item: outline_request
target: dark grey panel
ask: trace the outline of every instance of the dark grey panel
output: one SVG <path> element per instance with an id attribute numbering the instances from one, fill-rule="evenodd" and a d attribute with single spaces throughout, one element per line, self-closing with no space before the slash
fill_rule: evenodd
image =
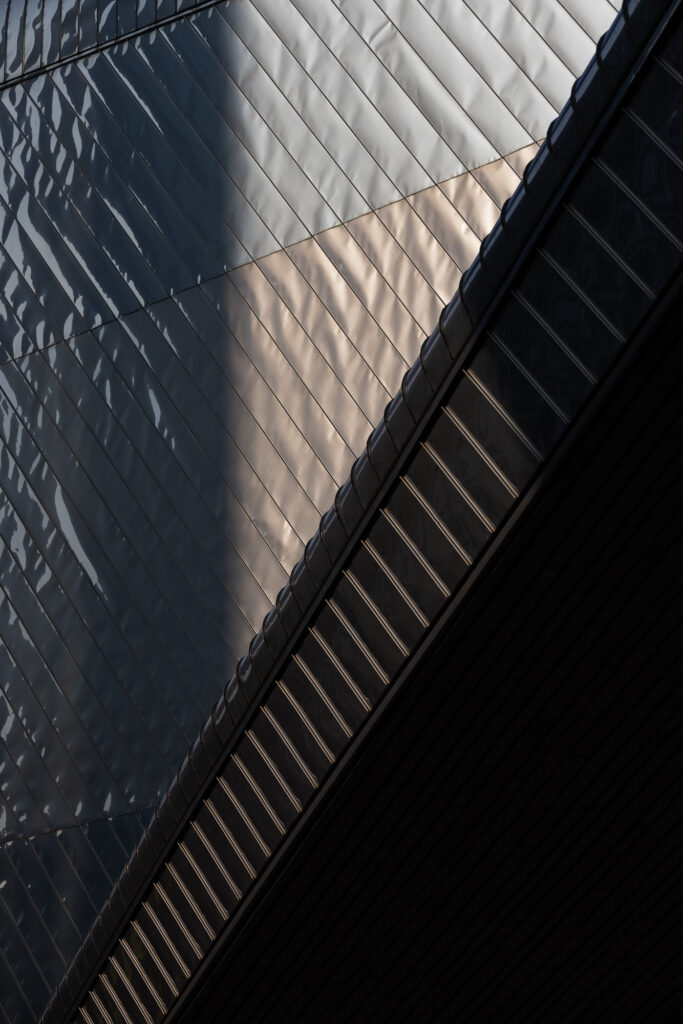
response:
<path id="1" fill-rule="evenodd" d="M 229 472 L 237 472 L 238 449 L 221 473 L 226 436 L 216 420 L 208 421 L 187 377 L 185 394 L 175 391 L 176 406 L 153 371 L 183 383 L 182 366 L 174 355 L 172 365 L 154 364 L 156 344 L 167 362 L 172 353 L 148 317 L 125 330 L 111 326 L 5 368 L 0 381 L 6 477 L 2 524 L 3 633 L 12 662 L 5 693 L 15 709 L 39 698 L 47 714 L 39 749 L 56 750 L 67 742 L 75 769 L 72 783 L 56 760 L 52 770 L 61 783 L 70 812 L 56 797 L 47 805 L 51 828 L 92 816 L 95 806 L 118 814 L 129 804 L 144 806 L 159 794 L 249 639 L 274 593 L 265 594 L 253 574 L 277 559 L 261 538 L 249 566 L 244 561 L 245 530 L 260 538 L 230 488 Z M 36 809 L 28 818 L 23 807 L 23 826 L 33 832 L 46 828 Z M 254 623 L 248 621 L 238 602 L 247 600 Z M 143 345 L 153 370 L 141 359 L 137 345 Z M 234 536 L 242 537 L 242 553 L 235 552 Z M 45 680 L 34 696 L 36 673 Z"/>
<path id="2" fill-rule="evenodd" d="M 12 1024 L 37 1019 L 63 971 L 88 930 L 139 836 L 145 820 L 135 813 L 119 819 L 94 821 L 83 827 L 74 827 L 30 839 L 17 840 L 0 845 L 0 1007 Z"/>
<path id="3" fill-rule="evenodd" d="M 0 83 L 37 71 L 42 67 L 110 42 L 119 36 L 149 28 L 159 21 L 199 5 L 206 0 L 6 0 L 0 28 Z"/>

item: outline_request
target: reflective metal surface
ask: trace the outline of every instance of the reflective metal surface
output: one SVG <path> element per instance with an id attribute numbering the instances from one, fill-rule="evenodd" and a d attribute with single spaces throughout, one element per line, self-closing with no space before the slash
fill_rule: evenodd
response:
<path id="1" fill-rule="evenodd" d="M 489 14 L 460 3 L 458 11 L 417 3 L 355 4 L 254 2 L 218 3 L 196 14 L 4 90 L 1 103 L 3 252 L 14 279 L 5 290 L 10 326 L 4 345 L 14 357 L 35 345 L 48 345 L 297 241 L 516 150 L 540 138 L 567 93 L 572 76 L 539 36 L 519 67 L 490 29 Z M 8 5 L 7 37 L 20 54 L 21 31 L 35 17 L 29 1 L 26 21 L 21 3 Z M 568 73 L 566 87 L 549 101 L 536 74 L 556 66 Z M 532 26 L 513 7 L 503 5 L 514 25 Z M 462 211 L 467 222 L 472 205 L 487 198 L 471 195 Z M 550 5 L 556 16 L 562 26 L 569 16 L 559 4 Z M 79 4 L 59 7 L 65 25 Z M 592 45 L 584 30 L 574 27 L 585 49 Z M 62 47 L 70 45 L 71 33 L 62 27 Z M 87 24 L 86 4 L 82 3 L 78 25 Z M 529 53 L 542 49 L 537 68 Z M 445 191 L 457 209 L 460 200 Z"/>
<path id="2" fill-rule="evenodd" d="M 106 45 L 120 36 L 141 31 L 180 12 L 206 4 L 206 0 L 4 0 L 0 29 L 0 83 L 33 73 L 58 61 L 72 59 L 98 45 Z"/>
<path id="3" fill-rule="evenodd" d="M 37 1020 L 70 959 L 75 953 L 95 914 L 107 895 L 131 852 L 150 814 L 143 812 L 64 829 L 41 836 L 4 843 L 0 849 L 0 983 L 2 1019 L 13 1022 Z"/>
<path id="4" fill-rule="evenodd" d="M 310 804 L 354 734 L 409 662 L 411 655 L 508 514 L 600 384 L 615 354 L 633 341 L 644 318 L 683 266 L 683 231 L 670 213 L 681 172 L 671 153 L 678 145 L 679 78 L 673 54 L 662 47 L 650 64 L 672 79 L 656 92 L 664 107 L 654 102 L 649 77 L 642 79 L 597 139 L 588 130 L 573 186 L 560 181 L 556 203 L 509 283 L 490 255 L 510 228 L 503 222 L 488 249 L 489 270 L 501 301 L 486 310 L 485 326 L 454 373 L 450 357 L 430 358 L 461 340 L 437 329 L 425 345 L 391 411 L 396 425 L 402 412 L 411 417 L 395 477 L 382 476 L 381 455 L 356 462 L 356 501 L 367 518 L 349 526 L 338 508 L 322 522 L 319 547 L 331 547 L 314 602 L 297 635 L 300 608 L 292 625 L 280 608 L 267 619 L 260 640 L 271 649 L 256 680 L 240 670 L 233 683 L 245 699 L 258 698 L 231 734 L 223 762 L 204 734 L 182 771 L 197 774 L 194 805 L 190 796 L 161 842 L 162 856 L 150 840 L 145 900 L 130 899 L 123 921 L 143 939 L 143 967 L 155 951 L 173 984 L 162 991 L 166 1006 L 180 1000 L 237 905 L 255 883 L 278 844 Z M 379 311 L 385 303 L 370 268 L 401 295 L 406 338 L 419 332 L 421 310 L 416 265 L 380 258 L 391 246 L 382 235 L 382 216 L 335 227 L 297 248 L 317 244 L 334 265 L 353 268 L 344 276 L 355 294 L 367 277 L 367 310 Z M 455 199 L 483 233 L 494 215 L 490 200 L 477 202 L 482 182 L 499 180 L 500 168 L 490 167 L 469 178 L 448 182 L 438 193 Z M 81 1002 L 81 1010 L 90 1015 L 106 1003 L 113 976 L 105 962 Z M 270 302 L 244 279 L 251 266 L 237 276 L 237 286 L 266 323 L 276 321 Z M 585 183 L 623 147 L 622 158 L 602 180 L 603 203 L 591 205 Z M 297 355 L 282 347 L 304 381 L 319 376 L 318 365 L 301 344 Z M 640 211 L 643 236 L 622 230 L 623 219 L 634 206 Z M 370 445 L 399 447 L 385 421 L 372 436 Z M 476 291 L 476 274 L 486 268 L 482 257 L 464 283 L 462 306 Z M 664 243 L 647 285 L 644 261 L 659 236 Z M 404 390 L 432 389 L 416 415 Z M 348 431 L 347 407 L 333 403 L 329 415 Z M 300 330 L 284 311 L 280 320 L 295 339 Z M 642 133 L 642 147 L 629 148 L 634 122 Z M 400 350 L 401 332 L 387 323 L 386 334 Z M 364 474 L 376 474 L 364 508 Z M 333 547 L 334 526 L 352 537 Z M 111 935 L 110 951 L 123 956 L 124 946 Z M 368 269 L 363 273 L 355 247 L 369 256 Z M 250 794 L 248 811 L 236 793 Z M 134 1024 L 146 1018 L 138 1011 L 130 1011 Z M 513 202 L 532 201 L 525 190 Z M 683 22 L 679 15 L 677 39 L 683 38 Z"/>
<path id="5" fill-rule="evenodd" d="M 521 12 L 507 2 L 492 12 L 480 3 L 237 0 L 206 5 L 170 0 L 7 0 L 0 10 L 0 397 L 2 489 L 0 508 L 0 726 L 2 737 L 0 840 L 18 852 L 31 836 L 78 835 L 69 854 L 82 885 L 54 866 L 46 886 L 34 856 L 0 871 L 3 946 L 0 1009 L 12 1022 L 34 1017 L 55 979 L 36 980 L 44 929 L 67 914 L 62 953 L 67 959 L 101 902 L 104 886 L 89 860 L 107 857 L 92 823 L 115 816 L 137 830 L 135 812 L 155 804 L 365 441 L 521 173 L 572 83 L 563 41 L 569 6 L 554 2 Z M 570 20 L 596 38 L 612 9 L 575 2 Z M 410 609 L 389 626 L 403 644 L 416 628 Z M 358 710 L 341 685 L 339 713 L 351 725 Z M 368 587 L 373 561 L 359 567 L 348 587 Z M 589 47 L 588 36 L 575 26 L 572 46 Z M 339 722 L 320 738 L 332 746 Z M 187 16 L 144 30 L 185 10 Z"/>

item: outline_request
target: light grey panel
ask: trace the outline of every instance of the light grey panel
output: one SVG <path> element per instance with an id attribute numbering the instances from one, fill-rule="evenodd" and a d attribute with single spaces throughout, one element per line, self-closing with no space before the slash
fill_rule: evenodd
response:
<path id="1" fill-rule="evenodd" d="M 481 142 L 474 143 L 474 136 L 479 134 L 494 147 L 494 155 L 503 154 L 522 147 L 534 138 L 511 112 L 503 100 L 487 83 L 477 68 L 457 47 L 458 34 L 449 39 L 423 7 L 412 0 L 375 0 L 378 8 L 388 17 L 401 38 L 400 52 L 388 47 L 384 63 L 393 67 L 395 75 L 406 82 L 406 90 L 418 96 L 426 113 L 430 111 L 422 98 L 421 81 L 426 73 L 414 65 L 416 61 L 421 61 L 441 87 L 433 119 L 456 152 L 466 154 L 472 149 L 473 157 L 463 159 L 468 168 L 488 161 L 476 157 Z M 455 122 L 458 116 L 462 119 L 461 130 L 454 135 Z M 481 63 L 488 63 L 489 54 L 485 51 L 480 57 Z"/>
<path id="2" fill-rule="evenodd" d="M 299 62 L 268 23 L 268 16 L 277 24 L 269 5 L 264 6 L 263 18 L 251 3 L 217 9 L 272 81 L 273 86 L 280 95 L 277 99 L 279 134 L 287 146 L 290 130 L 295 141 L 302 122 L 318 142 L 310 156 L 301 145 L 295 155 L 309 178 L 324 196 L 340 221 L 347 220 L 365 211 L 373 191 L 380 197 L 378 205 L 392 198 L 395 193 L 381 168 L 358 142 L 353 133 L 322 90 L 313 82 Z M 280 14 L 289 13 L 285 26 L 278 26 L 282 32 L 285 27 L 296 39 L 299 29 L 306 31 L 294 12 L 284 12 L 279 4 Z M 243 61 L 243 76 L 248 77 L 250 70 L 248 63 Z M 325 60 L 334 61 L 330 54 L 325 53 Z"/>
<path id="3" fill-rule="evenodd" d="M 595 41 L 574 18 L 566 7 L 558 2 L 550 3 L 546 0 L 512 0 L 513 4 L 543 38 L 572 73 L 575 78 L 580 74 L 593 55 L 595 48 Z M 603 5 L 603 12 L 608 9 L 610 5 Z M 603 29 L 609 26 L 609 14 L 607 22 Z M 600 9 L 596 7 L 595 12 L 597 15 Z M 585 0 L 582 6 L 588 6 Z"/>
<path id="4" fill-rule="evenodd" d="M 619 11 L 621 5 L 617 0 L 563 0 L 563 5 L 578 25 L 582 27 L 595 44 Z"/>
<path id="5" fill-rule="evenodd" d="M 419 0 L 418 6 L 429 16 L 432 26 L 431 32 L 436 47 L 440 36 L 445 37 L 449 45 L 441 47 L 447 52 L 461 54 L 489 87 L 494 94 L 519 122 L 534 140 L 544 135 L 548 125 L 556 113 L 556 108 L 543 93 L 542 84 L 535 76 L 525 73 L 525 65 L 520 66 L 506 48 L 507 40 L 493 32 L 486 21 L 477 16 L 476 9 L 464 0 Z M 479 114 L 478 105 L 472 105 L 475 116 Z M 508 152 L 513 146 L 500 152 Z M 500 3 L 501 8 L 507 5 Z"/>
<path id="6" fill-rule="evenodd" d="M 569 95 L 575 76 L 545 39 L 509 0 L 467 0 L 467 5 L 505 49 L 517 65 L 537 87 L 556 111 L 561 109 Z M 555 0 L 551 0 L 550 8 L 558 6 Z M 541 135 L 545 135 L 546 129 L 542 129 Z"/>
<path id="7" fill-rule="evenodd" d="M 465 165 L 458 159 L 421 110 L 405 92 L 363 37 L 362 30 L 370 31 L 370 21 L 380 34 L 391 34 L 388 19 L 374 16 L 370 5 L 341 10 L 330 0 L 317 4 L 310 0 L 292 0 L 321 36 L 344 67 L 345 71 L 365 94 L 382 117 L 401 140 L 428 176 L 428 181 L 443 180 L 465 169 Z M 361 24 L 358 28 L 351 19 L 354 14 Z M 484 156 L 482 163 L 491 156 Z"/>
<path id="8" fill-rule="evenodd" d="M 432 170 L 434 180 L 439 181 L 460 171 L 489 161 L 499 155 L 493 143 L 446 90 L 429 63 L 425 64 L 400 31 L 375 2 L 367 3 L 363 0 L 347 0 L 339 6 L 370 50 L 374 53 L 438 136 L 447 150 L 426 148 L 424 160 Z M 414 20 L 409 17 L 406 31 L 414 38 L 419 32 Z M 425 141 L 412 141 L 418 152 L 424 151 Z M 403 132 L 407 132 L 411 116 L 407 110 L 404 115 L 406 122 Z M 518 136 L 508 148 L 518 148 L 521 140 Z M 413 8 L 407 8 L 404 13 L 411 14 Z"/>
<path id="9" fill-rule="evenodd" d="M 293 5 L 287 9 L 273 0 L 257 0 L 257 7 L 264 21 L 274 30 L 281 48 L 286 47 L 300 67 L 298 74 L 311 100 L 318 100 L 322 114 L 327 113 L 331 119 L 326 126 L 324 118 L 320 121 L 322 137 L 335 156 L 343 173 L 353 181 L 366 202 L 376 206 L 390 200 L 403 189 L 412 190 L 425 182 L 424 173 L 354 81 L 340 60 L 340 56 Z"/>

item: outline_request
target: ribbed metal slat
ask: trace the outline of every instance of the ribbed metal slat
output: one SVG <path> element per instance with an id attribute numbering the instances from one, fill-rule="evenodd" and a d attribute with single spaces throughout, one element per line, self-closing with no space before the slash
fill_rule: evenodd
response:
<path id="1" fill-rule="evenodd" d="M 292 695 L 319 731 L 322 738 L 333 756 L 337 754 L 347 739 L 351 737 L 352 730 L 342 711 L 335 702 L 331 693 L 319 682 L 299 655 L 287 668 L 283 675 L 283 679 Z"/>
<path id="2" fill-rule="evenodd" d="M 123 950 L 130 950 L 131 955 L 140 964 L 145 976 L 144 983 L 147 988 L 147 979 L 150 982 L 160 1008 L 164 1012 L 178 994 L 178 989 L 162 958 L 157 951 L 155 946 L 141 926 L 139 919 L 144 915 L 139 914 L 133 922 L 126 935 L 122 936 L 120 943 Z"/>
<path id="3" fill-rule="evenodd" d="M 126 941 L 122 940 L 117 955 L 116 962 L 125 975 L 129 984 L 135 993 L 135 997 L 142 1003 L 151 1019 L 156 1022 L 165 1011 L 165 1005 L 157 989 Z"/>
<path id="4" fill-rule="evenodd" d="M 170 935 L 167 927 L 168 921 L 164 922 L 157 913 L 153 903 L 159 906 L 158 894 L 154 893 L 142 905 L 141 911 L 136 920 L 143 941 L 146 939 L 155 955 L 162 965 L 175 990 L 180 991 L 185 984 L 191 973 L 187 963 L 177 947 L 175 931 L 172 919 L 169 926 L 171 930 Z M 168 920 L 168 913 L 163 911 L 162 916 Z"/>

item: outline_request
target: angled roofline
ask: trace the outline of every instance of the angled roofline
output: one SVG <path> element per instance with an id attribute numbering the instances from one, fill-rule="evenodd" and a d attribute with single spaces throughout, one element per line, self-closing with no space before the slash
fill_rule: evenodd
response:
<path id="1" fill-rule="evenodd" d="M 139 901 L 240 736 L 240 724 L 258 708 L 324 600 L 325 594 L 360 540 L 371 519 L 398 476 L 433 413 L 476 348 L 498 305 L 582 166 L 589 151 L 683 0 L 625 0 L 623 9 L 598 44 L 594 58 L 572 88 L 570 99 L 549 129 L 547 139 L 526 170 L 515 194 L 509 199 L 450 303 L 442 310 L 438 326 L 424 342 L 419 355 L 358 459 L 281 592 L 193 745 L 85 941 L 58 988 L 42 1020 L 47 1024 L 69 1019 L 97 975 Z M 413 654 L 423 651 L 435 635 L 433 626 Z"/>

